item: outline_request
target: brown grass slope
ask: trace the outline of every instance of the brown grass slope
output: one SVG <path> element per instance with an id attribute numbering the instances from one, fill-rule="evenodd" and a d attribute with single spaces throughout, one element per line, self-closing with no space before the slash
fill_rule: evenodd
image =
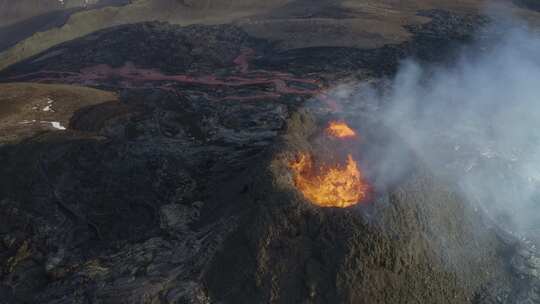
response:
<path id="1" fill-rule="evenodd" d="M 69 122 L 74 112 L 81 108 L 117 99 L 116 94 L 94 89 L 82 87 L 65 85 L 53 85 L 26 83 L 9 83 L 0 85 L 0 127 L 0 142 L 11 142 L 20 140 L 44 131 L 63 131 L 52 126 L 52 122 L 58 122 L 62 127 L 69 128 Z"/>
<path id="2" fill-rule="evenodd" d="M 424 0 L 420 1 L 394 1 L 324 0 L 320 1 L 294 0 L 265 1 L 255 0 L 232 0 L 228 1 L 206 0 L 202 1 L 184 0 L 135 0 L 128 5 L 85 10 L 72 15 L 63 26 L 36 33 L 0 54 L 0 69 L 36 54 L 55 45 L 86 35 L 97 30 L 117 25 L 156 20 L 184 25 L 201 23 L 206 24 L 237 23 L 252 35 L 277 41 L 284 48 L 292 48 L 322 46 L 340 46 L 377 47 L 390 43 L 398 43 L 408 39 L 410 34 L 402 27 L 408 24 L 426 22 L 428 18 L 422 18 L 416 15 L 419 9 L 441 9 L 473 13 L 485 7 L 484 1 L 477 0 L 449 1 Z M 537 13 L 521 8 L 509 6 L 516 13 L 537 19 Z M 16 10 L 15 5 L 9 9 Z M 18 14 L 9 13 L 14 16 Z"/>

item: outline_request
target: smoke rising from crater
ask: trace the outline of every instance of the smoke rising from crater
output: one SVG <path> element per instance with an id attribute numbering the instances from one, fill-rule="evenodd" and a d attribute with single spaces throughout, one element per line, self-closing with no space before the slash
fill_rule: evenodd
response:
<path id="1" fill-rule="evenodd" d="M 434 67 L 411 60 L 403 62 L 389 89 L 383 94 L 367 93 L 377 104 L 384 105 L 377 111 L 383 123 L 402 138 L 407 144 L 435 173 L 447 178 L 462 191 L 469 201 L 488 212 L 493 219 L 514 231 L 533 236 L 540 231 L 540 37 L 522 25 L 513 25 L 510 30 L 504 28 L 504 35 L 497 37 L 496 41 L 478 43 L 463 50 L 459 60 L 450 65 Z M 396 163 L 400 153 L 388 153 L 392 159 L 380 161 Z M 387 174 L 391 176 L 396 166 L 386 166 Z M 495 32 L 498 28 L 493 28 L 488 32 Z"/>

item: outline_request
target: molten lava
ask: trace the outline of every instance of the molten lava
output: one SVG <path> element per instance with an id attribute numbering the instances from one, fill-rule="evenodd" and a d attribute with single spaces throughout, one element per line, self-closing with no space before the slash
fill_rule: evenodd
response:
<path id="1" fill-rule="evenodd" d="M 348 154 L 346 166 L 336 166 L 332 167 L 324 166 L 318 170 L 314 168 L 313 162 L 311 156 L 305 153 L 301 153 L 297 159 L 289 164 L 293 172 L 295 185 L 304 196 L 314 204 L 324 207 L 336 207 L 345 208 L 356 204 L 367 198 L 369 187 L 358 168 L 356 161 Z"/>
<path id="2" fill-rule="evenodd" d="M 340 138 L 347 138 L 356 136 L 356 132 L 352 129 L 345 123 L 344 122 L 332 121 L 329 125 L 326 130 L 326 132 L 332 136 Z"/>

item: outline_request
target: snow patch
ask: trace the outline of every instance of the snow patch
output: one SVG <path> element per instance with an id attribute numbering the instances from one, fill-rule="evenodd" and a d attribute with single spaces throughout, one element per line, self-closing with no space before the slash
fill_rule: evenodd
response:
<path id="1" fill-rule="evenodd" d="M 52 127 L 59 130 L 66 130 L 66 128 L 59 123 L 61 122 L 51 122 Z"/>
<path id="2" fill-rule="evenodd" d="M 53 102 L 55 101 L 50 98 L 47 98 L 47 104 L 42 110 L 42 111 L 47 112 L 54 112 L 53 108 L 52 107 Z"/>
<path id="3" fill-rule="evenodd" d="M 60 122 L 54 121 L 41 121 L 41 123 L 49 124 L 54 128 L 60 130 L 66 130 L 66 129 Z"/>
<path id="4" fill-rule="evenodd" d="M 65 128 L 60 122 L 56 121 L 39 121 L 39 123 L 44 124 L 50 124 L 54 129 L 61 130 L 66 130 L 66 126 Z M 20 124 L 32 124 L 38 122 L 35 120 L 23 120 L 18 123 Z"/>

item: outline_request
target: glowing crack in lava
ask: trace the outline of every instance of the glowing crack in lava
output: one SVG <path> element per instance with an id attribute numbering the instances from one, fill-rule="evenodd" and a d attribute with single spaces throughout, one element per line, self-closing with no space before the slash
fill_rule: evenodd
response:
<path id="1" fill-rule="evenodd" d="M 356 132 L 352 129 L 344 122 L 332 121 L 327 128 L 326 131 L 329 135 L 339 138 L 347 138 L 354 137 L 356 136 Z"/>
<path id="2" fill-rule="evenodd" d="M 345 208 L 359 203 L 366 199 L 368 195 L 369 187 L 358 167 L 356 162 L 349 153 L 345 166 L 322 166 L 318 169 L 315 168 L 312 158 L 308 153 L 300 153 L 296 160 L 289 164 L 294 176 L 294 183 L 297 188 L 308 200 L 317 205 L 323 207 L 334 207 Z"/>
<path id="3" fill-rule="evenodd" d="M 249 62 L 255 55 L 255 50 L 245 47 L 233 61 L 234 69 L 227 74 L 221 75 L 164 74 L 160 69 L 137 67 L 134 63 L 126 61 L 123 66 L 115 67 L 105 64 L 101 64 L 85 67 L 77 71 L 40 70 L 25 74 L 19 74 L 6 78 L 13 81 L 20 81 L 43 83 L 55 83 L 74 84 L 86 86 L 103 86 L 118 89 L 135 89 L 143 87 L 149 89 L 158 89 L 171 92 L 178 95 L 197 95 L 202 96 L 206 99 L 215 101 L 230 100 L 275 100 L 286 95 L 315 96 L 327 106 L 332 111 L 339 111 L 340 107 L 337 102 L 325 93 L 321 79 L 297 77 L 289 73 L 276 71 L 252 70 Z M 228 91 L 235 89 L 251 92 L 250 94 L 244 95 L 228 94 Z M 220 95 L 221 90 L 200 89 L 203 87 L 219 87 L 224 89 L 224 95 Z M 196 87 L 193 89 L 185 90 L 190 86 Z"/>

